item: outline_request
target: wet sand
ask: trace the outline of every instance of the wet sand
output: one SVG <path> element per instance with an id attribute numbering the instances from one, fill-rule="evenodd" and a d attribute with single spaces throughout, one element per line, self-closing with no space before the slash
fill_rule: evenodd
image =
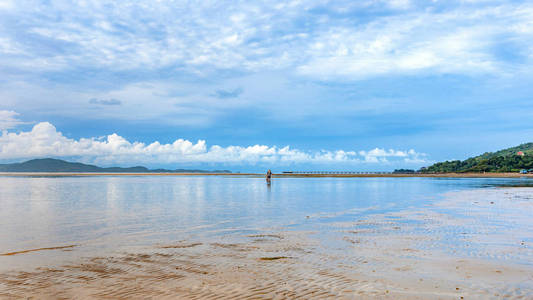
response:
<path id="1" fill-rule="evenodd" d="M 332 216 L 324 215 L 308 217 L 319 224 L 314 231 L 300 231 L 265 229 L 259 234 L 228 234 L 209 240 L 182 240 L 102 256 L 88 257 L 55 266 L 38 267 L 28 270 L 14 270 L 0 274 L 0 298 L 5 299 L 177 299 L 308 299 L 313 298 L 384 299 L 533 299 L 533 220 L 533 188 L 496 188 L 448 193 L 443 199 L 426 207 L 371 214 L 359 219 L 347 221 L 328 221 Z M 22 249 L 8 257 L 31 255 L 43 251 L 59 256 L 64 251 L 75 251 L 78 247 L 58 249 L 44 249 Z"/>

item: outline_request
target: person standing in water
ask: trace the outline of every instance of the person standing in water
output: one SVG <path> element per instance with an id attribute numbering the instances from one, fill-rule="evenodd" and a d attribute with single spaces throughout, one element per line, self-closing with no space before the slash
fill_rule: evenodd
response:
<path id="1" fill-rule="evenodd" d="M 271 182 L 272 173 L 270 169 L 269 169 L 266 174 L 266 178 L 267 184 L 270 184 Z"/>

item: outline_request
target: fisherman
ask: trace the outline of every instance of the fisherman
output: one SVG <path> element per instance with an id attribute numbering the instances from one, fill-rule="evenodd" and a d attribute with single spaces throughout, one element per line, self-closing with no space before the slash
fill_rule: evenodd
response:
<path id="1" fill-rule="evenodd" d="M 269 169 L 266 174 L 266 180 L 267 184 L 270 184 L 271 182 L 272 173 L 270 169 Z"/>

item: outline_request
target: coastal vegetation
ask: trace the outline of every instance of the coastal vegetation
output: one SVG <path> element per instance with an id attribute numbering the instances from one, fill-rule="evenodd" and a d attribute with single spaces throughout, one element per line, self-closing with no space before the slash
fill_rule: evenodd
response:
<path id="1" fill-rule="evenodd" d="M 526 143 L 518 146 L 505 149 L 495 152 L 487 152 L 481 155 L 469 158 L 463 161 L 459 160 L 448 161 L 436 163 L 428 167 L 420 168 L 419 173 L 464 173 L 471 172 L 475 173 L 480 172 L 519 172 L 523 170 L 529 170 L 533 169 L 533 143 Z"/>
<path id="2" fill-rule="evenodd" d="M 391 173 L 396 174 L 412 174 L 416 173 L 416 171 L 412 169 L 396 169 Z"/>

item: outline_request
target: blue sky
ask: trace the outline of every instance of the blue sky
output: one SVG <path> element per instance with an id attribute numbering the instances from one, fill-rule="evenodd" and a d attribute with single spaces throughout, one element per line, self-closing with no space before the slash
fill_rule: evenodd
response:
<path id="1" fill-rule="evenodd" d="M 0 7 L 0 159 L 5 162 L 37 157 L 51 156 L 104 165 L 125 165 L 140 164 L 156 167 L 196 167 L 250 170 L 274 169 L 389 170 L 400 167 L 416 168 L 446 159 L 462 159 L 485 152 L 533 141 L 533 101 L 533 3 L 525 1 L 412 1 L 408 0 L 316 1 L 109 1 L 2 1 Z"/>

